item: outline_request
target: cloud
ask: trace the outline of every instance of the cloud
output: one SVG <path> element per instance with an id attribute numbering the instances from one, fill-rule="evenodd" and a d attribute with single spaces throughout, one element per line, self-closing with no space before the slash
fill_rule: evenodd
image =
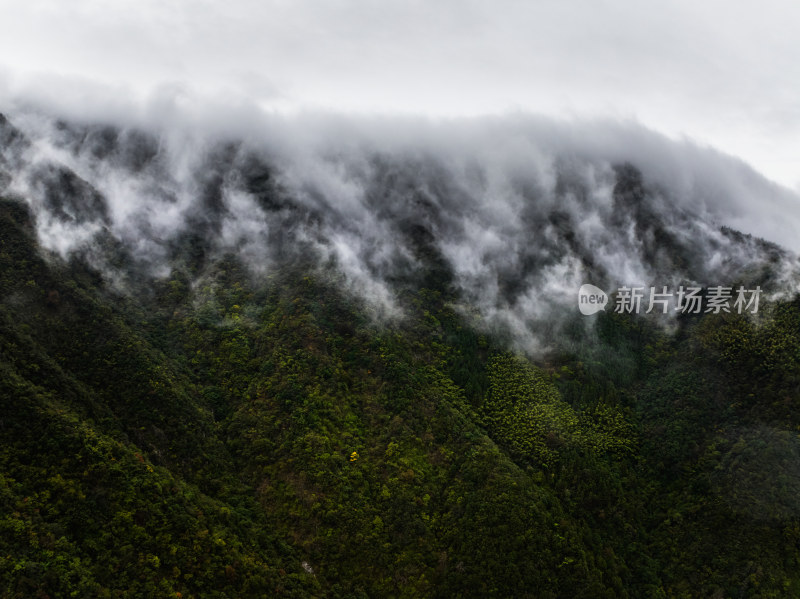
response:
<path id="1" fill-rule="evenodd" d="M 0 0 L 0 56 L 15 57 L 5 66 L 15 79 L 43 75 L 48 79 L 95 81 L 141 99 L 167 84 L 191 87 L 206 96 L 215 94 L 283 110 L 330 110 L 353 113 L 418 114 L 439 117 L 473 116 L 518 110 L 552 115 L 636 119 L 675 139 L 684 134 L 743 158 L 773 179 L 795 188 L 800 162 L 795 141 L 800 133 L 797 78 L 790 76 L 800 55 L 800 40 L 792 28 L 800 16 L 798 4 L 784 0 L 771 0 L 761 4 L 676 1 L 653 6 L 630 0 L 551 2 L 447 0 L 441 2 L 340 0 L 336 2 L 232 0 L 224 3 L 205 1 L 159 3 L 149 0 L 103 3 L 93 0 L 69 2 Z"/>
<path id="2" fill-rule="evenodd" d="M 245 102 L 228 110 L 218 97 L 207 101 L 181 88 L 163 90 L 142 102 L 80 107 L 67 103 L 65 119 L 51 99 L 17 102 L 11 117 L 29 142 L 5 149 L 6 170 L 13 175 L 10 190 L 26 198 L 36 211 L 43 245 L 64 255 L 76 250 L 102 262 L 104 234 L 112 236 L 151 277 L 179 267 L 201 277 L 208 262 L 228 252 L 238 255 L 257 276 L 280 264 L 301 263 L 342 272 L 348 287 L 384 317 L 399 316 L 402 291 L 422 285 L 436 285 L 488 325 L 509 331 L 519 346 L 532 352 L 548 343 L 545 331 L 574 316 L 576 291 L 586 281 L 610 290 L 623 285 L 727 284 L 771 281 L 773 290 L 797 290 L 797 260 L 789 252 L 719 228 L 726 224 L 800 250 L 794 234 L 800 223 L 797 195 L 764 179 L 741 161 L 685 140 L 677 143 L 632 121 L 559 120 L 527 115 L 442 120 L 406 117 L 370 117 L 321 113 L 278 114 Z M 62 194 L 51 184 L 66 171 L 73 194 Z"/>

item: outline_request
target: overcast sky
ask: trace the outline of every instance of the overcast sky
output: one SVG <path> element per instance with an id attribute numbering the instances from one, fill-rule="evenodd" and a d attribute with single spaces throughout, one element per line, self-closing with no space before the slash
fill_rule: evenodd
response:
<path id="1" fill-rule="evenodd" d="M 31 89 L 66 95 L 111 89 L 125 97 L 141 96 L 166 85 L 186 86 L 200 93 L 230 97 L 232 102 L 251 101 L 275 109 L 320 108 L 352 112 L 407 113 L 437 116 L 465 116 L 523 111 L 560 116 L 629 118 L 676 138 L 684 136 L 745 159 L 769 178 L 800 190 L 800 1 L 642 0 L 446 0 L 423 2 L 416 0 L 224 0 L 135 0 L 0 0 L 0 83 L 6 94 Z"/>

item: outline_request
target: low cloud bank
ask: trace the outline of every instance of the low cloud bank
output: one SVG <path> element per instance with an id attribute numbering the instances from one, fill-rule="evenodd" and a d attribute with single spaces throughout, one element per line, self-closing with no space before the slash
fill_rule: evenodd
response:
<path id="1" fill-rule="evenodd" d="M 745 164 L 715 150 L 668 139 L 632 122 L 560 121 L 524 115 L 451 121 L 314 114 L 276 115 L 247 104 L 231 107 L 164 92 L 142 103 L 116 102 L 95 107 L 15 101 L 5 111 L 9 120 L 0 125 L 0 181 L 6 192 L 22 197 L 34 208 L 41 244 L 63 256 L 78 251 L 97 257 L 99 239 L 111 237 L 153 276 L 165 276 L 181 256 L 195 256 L 194 271 L 201 272 L 204 259 L 234 251 L 257 274 L 283 262 L 312 258 L 318 264 L 333 264 L 343 272 L 350 287 L 386 316 L 398 315 L 397 291 L 428 273 L 487 323 L 512 331 L 520 346 L 533 351 L 543 343 L 539 332 L 568 306 L 573 310 L 578 287 L 588 281 L 611 289 L 623 285 L 731 284 L 738 281 L 772 281 L 774 291 L 796 291 L 800 197 L 766 180 Z M 756 236 L 738 235 L 725 226 Z"/>

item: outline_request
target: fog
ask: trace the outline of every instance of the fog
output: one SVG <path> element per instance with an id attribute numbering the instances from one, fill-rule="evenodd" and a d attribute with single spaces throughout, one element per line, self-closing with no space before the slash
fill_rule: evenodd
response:
<path id="1" fill-rule="evenodd" d="M 320 272 L 341 271 L 351 292 L 365 300 L 381 319 L 402 318 L 401 291 L 432 280 L 453 295 L 454 303 L 489 326 L 509 331 L 523 350 L 536 351 L 544 344 L 542 330 L 571 317 L 579 285 L 589 281 L 611 291 L 621 286 L 731 285 L 738 282 L 770 283 L 773 293 L 796 291 L 800 201 L 794 193 L 767 180 L 740 160 L 686 141 L 675 142 L 632 121 L 562 120 L 522 114 L 495 117 L 444 119 L 340 115 L 326 112 L 274 113 L 246 103 L 233 107 L 171 90 L 141 102 L 97 99 L 71 106 L 40 98 L 11 103 L 1 145 L 6 193 L 24 198 L 34 210 L 41 245 L 63 257 L 82 252 L 113 280 L 122 280 L 102 255 L 110 234 L 151 277 L 167 277 L 173 268 L 189 268 L 196 277 L 214 256 L 235 253 L 256 277 L 282 265 L 310 260 Z M 202 256 L 186 263 L 186 247 Z M 724 225 L 754 237 L 732 234 Z"/>
<path id="2" fill-rule="evenodd" d="M 244 101 L 280 110 L 330 110 L 347 113 L 418 114 L 445 118 L 524 111 L 550 115 L 636 119 L 676 140 L 685 135 L 747 160 L 768 177 L 792 188 L 798 186 L 800 118 L 798 78 L 793 76 L 800 54 L 800 39 L 796 34 L 800 5 L 788 0 L 766 0 L 761 3 L 675 0 L 655 5 L 628 0 L 552 2 L 445 0 L 434 3 L 404 0 L 315 2 L 308 0 L 230 0 L 226 2 L 129 0 L 53 2 L 49 0 L 0 0 L 0 88 L 50 95 L 62 101 L 68 96 L 95 98 L 112 89 L 113 101 L 131 97 L 142 99 L 163 88 L 192 88 L 204 96 L 225 96 L 228 106 Z"/>

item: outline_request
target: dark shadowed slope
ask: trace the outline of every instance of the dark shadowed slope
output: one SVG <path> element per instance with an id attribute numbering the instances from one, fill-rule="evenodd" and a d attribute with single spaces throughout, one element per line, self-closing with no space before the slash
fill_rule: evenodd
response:
<path id="1" fill-rule="evenodd" d="M 2 121 L 0 133 L 4 194 L 0 209 L 0 586 L 6 596 L 359 597 L 782 597 L 800 594 L 800 471 L 796 468 L 800 419 L 800 306 L 792 298 L 793 255 L 777 246 L 720 226 L 679 202 L 632 164 L 557 159 L 551 180 L 475 164 L 465 171 L 434 154 L 373 153 L 326 157 L 300 182 L 284 158 L 237 142 L 211 143 L 184 159 L 156 135 L 131 129 L 53 123 L 53 138 L 35 140 Z M 661 320 L 607 312 L 585 318 L 576 311 L 575 292 L 584 278 L 609 287 L 624 284 L 757 284 L 786 297 L 764 301 L 758 314 L 702 314 Z"/>

